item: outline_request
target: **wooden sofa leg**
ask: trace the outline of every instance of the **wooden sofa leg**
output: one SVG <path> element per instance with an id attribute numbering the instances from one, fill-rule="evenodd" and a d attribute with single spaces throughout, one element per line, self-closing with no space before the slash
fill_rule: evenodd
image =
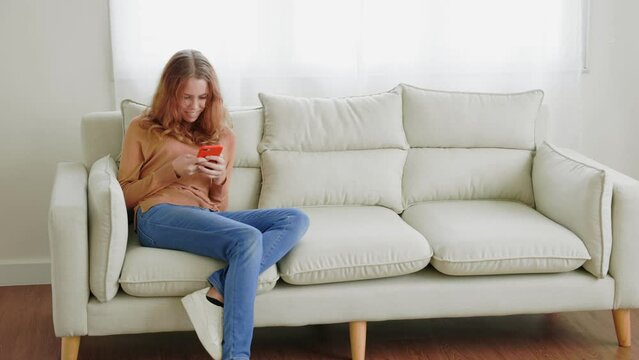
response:
<path id="1" fill-rule="evenodd" d="M 624 309 L 620 309 L 618 310 L 612 310 L 615 328 L 619 346 L 624 347 L 631 347 L 631 325 L 630 310 Z"/>
<path id="2" fill-rule="evenodd" d="M 349 329 L 350 339 L 352 358 L 354 360 L 365 360 L 366 335 L 367 321 L 354 321 L 349 323 Z"/>
<path id="3" fill-rule="evenodd" d="M 61 360 L 77 360 L 79 351 L 80 342 L 81 336 L 69 336 L 67 337 L 62 337 L 61 342 Z"/>

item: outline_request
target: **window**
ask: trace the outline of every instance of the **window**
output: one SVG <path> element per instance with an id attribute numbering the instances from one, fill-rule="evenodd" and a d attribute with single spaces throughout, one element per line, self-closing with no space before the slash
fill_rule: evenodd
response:
<path id="1" fill-rule="evenodd" d="M 574 84 L 582 67 L 582 0 L 482 0 L 386 0 L 241 0 L 233 1 L 211 0 L 110 0 L 116 102 L 128 98 L 149 103 L 163 67 L 172 53 L 185 48 L 199 49 L 210 59 L 219 76 L 226 103 L 230 105 L 258 105 L 257 92 L 269 92 L 307 96 L 343 96 L 386 91 L 401 82 L 438 89 L 503 92 L 542 88 L 546 91 Z"/>

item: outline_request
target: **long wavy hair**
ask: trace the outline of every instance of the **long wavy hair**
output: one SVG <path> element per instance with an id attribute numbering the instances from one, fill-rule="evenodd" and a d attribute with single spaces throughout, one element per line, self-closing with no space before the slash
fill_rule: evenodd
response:
<path id="1" fill-rule="evenodd" d="M 181 50 L 173 55 L 167 63 L 164 68 L 150 108 L 146 112 L 142 126 L 162 136 L 171 136 L 182 142 L 191 143 L 199 145 L 213 144 L 218 142 L 222 131 L 226 128 L 231 128 L 227 110 L 224 106 L 217 76 L 212 66 L 206 57 L 200 52 L 196 50 Z M 184 121 L 178 107 L 187 82 L 190 77 L 205 80 L 208 85 L 208 93 L 204 109 L 195 122 L 191 124 Z"/>

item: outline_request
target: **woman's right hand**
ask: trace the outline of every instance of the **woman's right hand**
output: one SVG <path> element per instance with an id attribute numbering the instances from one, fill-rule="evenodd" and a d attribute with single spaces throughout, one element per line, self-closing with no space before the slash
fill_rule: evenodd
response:
<path id="1" fill-rule="evenodd" d="M 184 154 L 179 156 L 172 161 L 172 165 L 176 174 L 180 177 L 185 176 L 189 176 L 194 174 L 199 171 L 197 165 L 202 162 L 207 161 L 203 158 L 199 158 L 192 154 Z"/>

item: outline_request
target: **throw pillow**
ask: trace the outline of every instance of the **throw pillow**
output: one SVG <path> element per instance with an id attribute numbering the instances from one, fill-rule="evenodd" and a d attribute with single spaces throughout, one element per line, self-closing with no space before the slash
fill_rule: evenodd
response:
<path id="1" fill-rule="evenodd" d="M 110 155 L 106 155 L 95 162 L 91 167 L 88 179 L 89 234 L 90 284 L 91 291 L 100 302 L 110 301 L 117 293 L 119 286 L 118 281 L 123 264 L 127 245 L 128 229 L 127 212 L 123 192 L 117 180 L 117 167 Z"/>
<path id="2" fill-rule="evenodd" d="M 604 278 L 608 272 L 612 242 L 611 219 L 612 184 L 604 169 L 585 164 L 563 153 L 556 147 L 544 142 L 537 150 L 533 163 L 532 178 L 536 207 L 539 212 L 569 229 L 579 236 L 586 246 L 591 257 L 583 266 L 588 271 L 599 278 Z"/>

